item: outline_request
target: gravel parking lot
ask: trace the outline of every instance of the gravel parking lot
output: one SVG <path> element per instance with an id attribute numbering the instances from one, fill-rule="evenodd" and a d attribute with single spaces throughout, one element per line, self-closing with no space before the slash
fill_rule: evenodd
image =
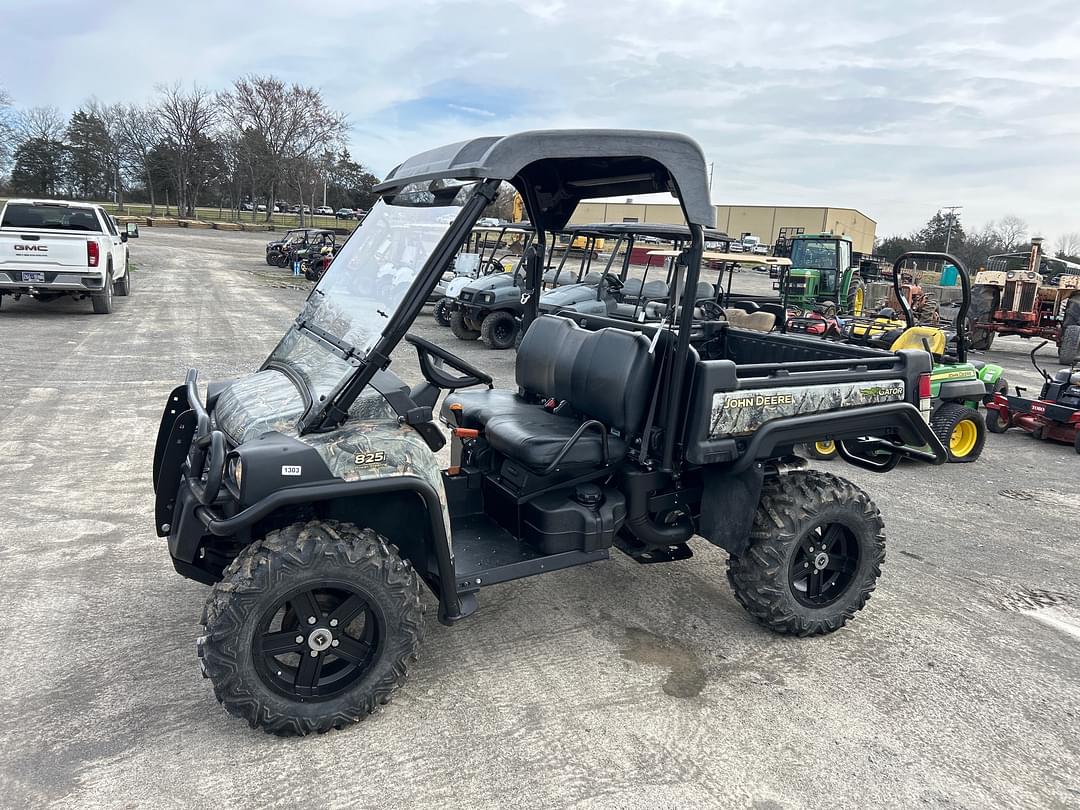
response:
<path id="1" fill-rule="evenodd" d="M 251 730 L 222 711 L 199 672 L 194 645 L 207 588 L 176 576 L 152 525 L 151 457 L 163 400 L 191 365 L 213 380 L 250 372 L 264 359 L 303 302 L 304 286 L 261 260 L 266 234 L 146 229 L 132 246 L 134 290 L 109 317 L 91 315 L 89 302 L 3 301 L 0 317 L 0 640 L 7 657 L 0 689 L 0 805 L 25 806 L 641 807 L 1077 807 L 1080 803 L 1080 459 L 1069 446 L 1038 442 L 1017 431 L 991 437 L 978 463 L 931 468 L 909 465 L 882 477 L 834 462 L 828 466 L 869 490 L 887 521 L 888 557 L 878 591 L 854 623 L 830 637 L 802 640 L 780 637 L 755 625 L 733 599 L 724 576 L 724 553 L 699 539 L 693 560 L 643 567 L 628 557 L 484 590 L 478 614 L 452 629 L 438 625 L 430 598 L 422 663 L 390 706 L 361 725 L 315 738 L 280 740 Z M 498 385 L 512 387 L 514 354 L 459 342 L 424 313 L 413 330 L 493 372 Z M 1006 365 L 1008 380 L 1039 390 L 1027 342 L 999 339 L 989 358 Z M 394 368 L 410 384 L 420 378 L 411 346 L 401 347 Z M 768 284 L 759 275 L 736 275 L 737 289 Z"/>

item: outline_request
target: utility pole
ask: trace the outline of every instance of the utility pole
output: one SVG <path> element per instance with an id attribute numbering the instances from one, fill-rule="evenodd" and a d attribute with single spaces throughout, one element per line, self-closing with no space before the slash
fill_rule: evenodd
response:
<path id="1" fill-rule="evenodd" d="M 942 207 L 949 213 L 946 214 L 948 225 L 945 252 L 948 253 L 951 240 L 951 233 L 955 216 L 955 211 L 961 210 L 964 206 L 955 205 L 951 206 L 946 206 Z"/>

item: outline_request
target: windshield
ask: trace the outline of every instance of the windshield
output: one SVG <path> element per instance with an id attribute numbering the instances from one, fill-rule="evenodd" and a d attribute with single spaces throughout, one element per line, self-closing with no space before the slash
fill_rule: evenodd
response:
<path id="1" fill-rule="evenodd" d="M 380 199 L 341 249 L 306 302 L 297 322 L 325 335 L 358 358 L 364 358 L 379 339 L 398 306 L 466 202 L 474 185 L 438 181 L 406 187 L 391 199 Z M 315 398 L 330 397 L 358 364 L 356 359 L 347 361 L 322 342 L 294 326 L 272 353 L 269 361 L 287 364 L 307 382 Z"/>
<path id="2" fill-rule="evenodd" d="M 827 270 L 834 270 L 837 266 L 837 242 L 833 240 L 796 240 L 793 245 L 790 258 L 792 268 Z"/>

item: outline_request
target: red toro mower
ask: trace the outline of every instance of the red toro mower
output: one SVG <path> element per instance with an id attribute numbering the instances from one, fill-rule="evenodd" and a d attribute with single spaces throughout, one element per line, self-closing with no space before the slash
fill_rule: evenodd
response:
<path id="1" fill-rule="evenodd" d="M 1018 427 L 1041 439 L 1050 439 L 1072 444 L 1080 455 L 1080 371 L 1077 366 L 1061 369 L 1051 375 L 1037 364 L 1035 353 L 1050 341 L 1043 341 L 1031 353 L 1032 363 L 1045 380 L 1038 400 L 1027 398 L 1021 395 L 1024 389 L 1017 387 L 1017 396 L 999 393 L 985 406 L 987 411 L 986 421 L 988 429 L 994 433 L 1003 433 L 1011 427 Z"/>

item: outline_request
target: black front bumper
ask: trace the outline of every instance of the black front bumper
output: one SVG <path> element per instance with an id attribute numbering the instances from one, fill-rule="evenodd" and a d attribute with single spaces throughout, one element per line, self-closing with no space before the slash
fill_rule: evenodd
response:
<path id="1" fill-rule="evenodd" d="M 220 493 L 229 494 L 221 484 L 225 461 L 225 440 L 220 431 L 211 430 L 209 416 L 199 399 L 196 387 L 197 373 L 192 369 L 184 386 L 177 386 L 170 394 L 160 421 L 154 456 L 153 479 L 155 491 L 155 531 L 159 537 L 166 537 L 174 566 L 183 575 L 209 584 L 220 578 L 212 560 L 200 565 L 200 547 L 207 530 L 199 515 L 199 509 L 218 503 Z"/>

